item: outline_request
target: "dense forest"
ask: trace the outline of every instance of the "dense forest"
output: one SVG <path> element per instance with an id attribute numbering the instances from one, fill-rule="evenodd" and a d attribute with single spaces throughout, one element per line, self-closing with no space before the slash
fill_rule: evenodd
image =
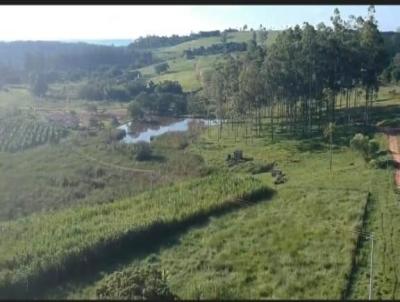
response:
<path id="1" fill-rule="evenodd" d="M 203 112 L 212 110 L 218 118 L 237 124 L 246 119 L 254 120 L 260 132 L 261 118 L 268 117 L 270 121 L 271 136 L 274 136 L 274 123 L 277 118 L 284 118 L 287 130 L 293 133 L 301 131 L 302 136 L 310 133 L 315 125 L 320 129 L 328 122 L 361 122 L 367 125 L 369 112 L 376 98 L 381 80 L 380 76 L 391 60 L 390 56 L 397 52 L 398 42 L 397 34 L 385 40 L 392 42 L 385 48 L 385 41 L 378 30 L 373 7 L 370 7 L 366 18 L 352 16 L 347 21 L 342 19 L 337 8 L 331 18 L 333 27 L 329 27 L 322 23 L 315 27 L 307 23 L 302 26 L 295 26 L 279 33 L 274 43 L 268 48 L 258 42 L 255 35 L 248 45 L 248 50 L 244 55 L 235 57 L 228 54 L 211 72 L 205 75 L 202 80 L 204 89 L 199 96 L 199 102 L 203 102 Z M 393 70 L 390 74 L 397 76 L 395 67 L 398 63 L 398 55 L 389 67 Z M 391 54 L 387 49 L 391 47 Z"/>
<path id="2" fill-rule="evenodd" d="M 214 44 L 208 47 L 206 47 L 202 46 L 197 48 L 184 50 L 183 54 L 187 59 L 191 59 L 195 57 L 195 56 L 216 55 L 214 54 L 228 53 L 242 51 L 246 51 L 247 47 L 247 43 L 243 42 L 242 43 L 232 42 L 223 43 L 215 44 Z"/>
<path id="3" fill-rule="evenodd" d="M 160 36 L 152 35 L 144 37 L 140 37 L 128 46 L 129 48 L 138 49 L 145 49 L 162 47 L 173 46 L 185 42 L 201 38 L 207 37 L 220 36 L 221 32 L 218 30 L 213 31 L 201 31 L 198 33 L 193 33 L 187 36 L 183 36 L 173 35 L 169 37 L 165 36 Z"/>

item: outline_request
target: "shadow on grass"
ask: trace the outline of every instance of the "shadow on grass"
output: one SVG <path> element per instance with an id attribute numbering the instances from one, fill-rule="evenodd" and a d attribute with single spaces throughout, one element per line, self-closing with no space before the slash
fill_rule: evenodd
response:
<path id="1" fill-rule="evenodd" d="M 154 156 L 153 154 L 149 160 L 150 161 L 154 161 L 159 163 L 163 163 L 167 161 L 167 158 L 165 156 L 157 154 L 154 154 Z"/>
<path id="2" fill-rule="evenodd" d="M 96 248 L 83 251 L 67 260 L 63 268 L 56 268 L 43 272 L 38 276 L 32 277 L 27 288 L 26 282 L 15 284 L 9 287 L 0 289 L 1 297 L 14 298 L 37 298 L 44 297 L 46 293 L 61 294 L 66 293 L 69 286 L 87 284 L 91 284 L 102 277 L 102 272 L 110 272 L 114 271 L 136 259 L 140 259 L 145 257 L 150 253 L 158 252 L 161 247 L 170 246 L 179 242 L 179 237 L 193 227 L 198 227 L 207 224 L 210 217 L 218 217 L 243 207 L 252 205 L 262 200 L 271 199 L 276 191 L 267 187 L 263 187 L 248 194 L 241 199 L 233 200 L 207 210 L 200 211 L 180 221 L 163 222 L 155 223 L 142 229 L 128 232 L 120 237 L 108 242 L 100 242 Z M 54 287 L 62 285 L 62 287 L 54 291 Z"/>
<path id="3" fill-rule="evenodd" d="M 296 143 L 296 148 L 301 152 L 308 152 L 306 151 L 315 152 L 322 152 L 326 151 L 327 147 L 325 144 L 325 143 L 321 138 L 315 137 L 317 138 L 306 139 L 302 139 L 297 145 Z"/>

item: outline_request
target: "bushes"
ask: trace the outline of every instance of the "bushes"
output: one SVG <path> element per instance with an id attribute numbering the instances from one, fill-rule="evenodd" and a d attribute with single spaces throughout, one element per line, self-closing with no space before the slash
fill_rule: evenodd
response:
<path id="1" fill-rule="evenodd" d="M 366 161 L 368 161 L 376 157 L 379 150 L 379 144 L 376 140 L 372 139 L 371 140 L 366 136 L 360 133 L 358 133 L 350 140 L 350 145 L 352 148 L 360 153 Z"/>
<path id="2" fill-rule="evenodd" d="M 144 113 L 142 109 L 142 106 L 136 100 L 131 102 L 130 102 L 128 106 L 128 112 L 130 117 L 134 120 L 139 120 L 143 118 Z"/>
<path id="3" fill-rule="evenodd" d="M 149 143 L 148 142 L 140 141 L 135 144 L 134 145 L 134 149 L 135 159 L 139 161 L 141 161 L 150 160 L 152 157 L 152 149 Z"/>
<path id="4" fill-rule="evenodd" d="M 168 63 L 162 63 L 154 66 L 154 71 L 158 74 L 160 74 L 167 71 L 170 67 Z"/>
<path id="5" fill-rule="evenodd" d="M 156 147 L 181 150 L 185 149 L 189 144 L 189 141 L 187 136 L 186 133 L 178 132 L 170 132 L 157 137 L 152 141 L 152 145 Z"/>
<path id="6" fill-rule="evenodd" d="M 126 131 L 123 129 L 113 129 L 110 134 L 109 136 L 109 140 L 112 141 L 118 141 L 122 139 L 126 136 Z"/>
<path id="7" fill-rule="evenodd" d="M 228 43 L 224 43 L 214 44 L 208 47 L 200 46 L 202 47 L 197 48 L 184 50 L 183 55 L 188 59 L 194 58 L 194 56 L 215 55 L 215 54 L 226 53 L 237 52 L 246 51 L 247 49 L 247 44 L 243 42 L 242 43 L 232 42 L 226 42 Z"/>
<path id="8" fill-rule="evenodd" d="M 82 86 L 79 91 L 78 94 L 79 98 L 90 100 L 101 100 L 105 99 L 104 88 L 100 83 L 86 83 L 88 84 Z"/>
<path id="9" fill-rule="evenodd" d="M 106 98 L 111 100 L 120 101 L 128 101 L 130 97 L 130 93 L 128 89 L 125 86 L 121 85 L 113 85 L 115 86 L 111 86 L 106 89 Z"/>
<path id="10" fill-rule="evenodd" d="M 151 299 L 149 300 L 162 299 L 173 300 L 177 298 L 170 290 L 167 283 L 165 274 L 158 269 L 148 266 L 150 267 L 138 268 L 133 268 L 123 271 L 114 273 L 107 278 L 103 280 L 96 290 L 96 295 L 98 299 L 113 298 L 117 299 L 144 300 Z"/>
<path id="11" fill-rule="evenodd" d="M 185 114 L 187 110 L 187 100 L 185 94 L 179 94 L 167 92 L 151 93 L 146 92 L 142 92 L 137 95 L 132 103 L 138 105 L 131 105 L 135 107 L 129 107 L 129 114 L 134 118 L 143 116 L 145 112 L 158 115 L 165 116 L 173 116 Z"/>
<path id="12" fill-rule="evenodd" d="M 231 169 L 232 171 L 237 172 L 241 172 L 253 174 L 257 174 L 269 172 L 274 168 L 275 162 L 271 163 L 266 163 L 255 161 L 249 161 L 241 163 L 238 165 L 234 165 Z"/>

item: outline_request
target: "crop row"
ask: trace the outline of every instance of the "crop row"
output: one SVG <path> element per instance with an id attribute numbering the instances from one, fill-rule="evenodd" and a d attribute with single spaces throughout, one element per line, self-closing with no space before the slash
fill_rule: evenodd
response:
<path id="1" fill-rule="evenodd" d="M 12 119 L 4 118 L 0 120 L 0 151 L 6 151 L 13 152 L 23 150 L 35 146 L 50 142 L 58 142 L 64 134 L 63 130 L 51 124 L 35 120 L 27 120 L 16 118 Z"/>
<path id="2" fill-rule="evenodd" d="M 43 285 L 53 281 L 61 276 L 65 276 L 72 267 L 80 269 L 89 263 L 91 257 L 113 247 L 134 234 L 139 234 L 150 230 L 156 226 L 168 227 L 189 220 L 197 215 L 203 215 L 230 205 L 238 204 L 242 200 L 253 200 L 271 192 L 258 179 L 248 176 L 230 176 L 221 174 L 168 186 L 157 190 L 147 192 L 135 197 L 105 205 L 77 207 L 50 214 L 37 214 L 21 219 L 0 224 L 0 297 L 29 296 L 29 292 L 34 288 L 38 289 Z"/>

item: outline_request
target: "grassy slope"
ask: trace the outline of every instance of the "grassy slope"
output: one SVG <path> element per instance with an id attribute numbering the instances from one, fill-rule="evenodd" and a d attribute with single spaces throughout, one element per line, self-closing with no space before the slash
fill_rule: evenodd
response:
<path id="1" fill-rule="evenodd" d="M 0 221 L 23 216 L 36 212 L 68 207 L 80 204 L 88 204 L 108 202 L 136 194 L 153 186 L 182 179 L 189 176 L 202 175 L 204 166 L 198 158 L 181 150 L 154 151 L 159 159 L 148 162 L 136 162 L 129 150 L 122 150 L 105 145 L 100 137 L 76 138 L 72 136 L 57 145 L 45 145 L 17 153 L 0 152 L 0 204 L 1 208 Z M 160 176 L 152 180 L 149 174 L 129 171 L 112 167 L 109 164 L 126 168 L 153 170 L 157 172 L 161 172 Z M 95 160 L 87 160 L 88 155 Z"/>
<path id="2" fill-rule="evenodd" d="M 399 194 L 396 193 L 392 169 L 378 171 L 373 175 L 371 192 L 372 192 L 371 204 L 368 209 L 368 217 L 365 227 L 366 232 L 374 234 L 374 248 L 372 256 L 373 263 L 372 264 L 373 271 L 372 280 L 372 298 L 377 299 L 400 299 L 400 271 L 399 267 L 400 259 L 400 217 Z M 354 299 L 368 299 L 369 293 L 370 278 L 371 242 L 368 238 L 363 238 L 357 260 L 358 265 L 355 274 L 354 281 L 354 285 L 349 296 Z M 382 148 L 388 148 L 386 136 L 382 135 L 377 135 Z"/>
<path id="3" fill-rule="evenodd" d="M 199 56 L 192 60 L 187 60 L 182 57 L 184 49 L 195 48 L 203 46 L 207 47 L 221 42 L 219 37 L 208 37 L 186 42 L 178 45 L 156 49 L 154 50 L 155 56 L 163 60 L 166 60 L 170 66 L 170 70 L 166 73 L 158 76 L 154 71 L 154 66 L 148 66 L 141 69 L 140 70 L 145 78 L 150 79 L 155 82 L 166 80 L 172 80 L 180 82 L 185 91 L 191 91 L 199 89 L 201 86 L 197 75 L 203 70 L 210 68 L 215 61 L 221 55 Z M 230 33 L 228 36 L 228 42 L 246 42 L 252 38 L 252 33 L 249 31 L 243 32 Z M 276 32 L 271 32 L 268 37 L 267 45 L 273 42 L 276 36 Z"/>
<path id="4" fill-rule="evenodd" d="M 127 196 L 131 196 L 151 187 L 188 177 L 202 175 L 204 166 L 200 159 L 182 150 L 173 149 L 163 150 L 154 149 L 157 160 L 146 162 L 139 162 L 134 160 L 131 150 L 118 148 L 104 144 L 103 136 L 107 130 L 102 134 L 94 137 L 88 136 L 83 131 L 81 136 L 75 131 L 69 131 L 70 135 L 58 144 L 47 144 L 17 152 L 0 152 L 0 221 L 6 220 L 28 215 L 32 213 L 69 207 L 82 204 L 102 203 L 120 199 Z M 14 108 L 22 109 L 40 118 L 44 116 L 44 111 L 35 112 L 28 108 L 32 106 L 49 109 L 62 110 L 72 109 L 88 116 L 83 102 L 73 100 L 70 104 L 50 99 L 40 101 L 34 100 L 24 87 L 7 91 L 0 91 L 0 115 L 2 119 L 7 118 L 7 110 Z M 152 180 L 148 174 L 136 173 L 102 164 L 105 163 L 128 168 L 134 168 L 161 171 L 161 177 Z M 105 104 L 98 102 L 94 102 L 100 108 L 104 108 L 109 111 L 118 108 L 120 104 Z M 20 133 L 21 139 L 25 140 L 25 133 Z M 94 160 L 89 160 L 84 155 L 90 155 Z M 17 114 L 11 111 L 11 116 Z"/>
<path id="5" fill-rule="evenodd" d="M 199 56 L 192 60 L 188 60 L 180 56 L 176 58 L 169 60 L 168 62 L 170 69 L 166 74 L 157 75 L 154 71 L 154 66 L 149 66 L 144 68 L 140 70 L 145 78 L 150 79 L 156 83 L 165 80 L 169 80 L 178 81 L 182 86 L 185 91 L 190 91 L 199 89 L 201 85 L 198 79 L 197 75 L 201 70 L 209 68 L 213 63 L 213 62 L 219 58 L 219 55 L 211 55 L 209 56 Z"/>
<path id="6" fill-rule="evenodd" d="M 209 139 L 206 133 L 202 140 L 190 148 L 194 152 L 202 154 L 209 164 L 220 166 L 220 170 L 227 169 L 224 162 L 225 155 L 237 148 L 243 149 L 245 154 L 258 160 L 269 161 L 276 160 L 289 179 L 287 183 L 277 187 L 278 193 L 270 202 L 260 204 L 214 219 L 207 225 L 191 229 L 185 235 L 171 239 L 172 244 L 161 248 L 158 252 L 138 258 L 133 258 L 130 265 L 142 265 L 147 262 L 159 264 L 170 273 L 169 283 L 175 293 L 184 298 L 226 298 L 233 297 L 258 298 L 262 297 L 277 298 L 339 298 L 347 283 L 347 277 L 350 273 L 352 253 L 355 247 L 356 234 L 351 231 L 360 225 L 371 177 L 375 171 L 367 168 L 360 156 L 346 148 L 336 150 L 334 156 L 334 169 L 332 175 L 329 171 L 327 148 L 323 148 L 319 151 L 307 150 L 307 144 L 289 140 L 271 144 L 268 139 L 255 139 L 253 143 L 246 144 L 242 142 L 237 144 L 225 134 L 225 138 L 218 144 L 214 130 Z M 67 286 L 67 290 L 61 290 L 58 294 L 65 297 L 94 297 L 96 285 L 104 279 L 99 275 L 97 279 Z M 272 177 L 268 174 L 261 174 L 257 177 L 267 184 L 272 185 Z"/>
<path id="7" fill-rule="evenodd" d="M 131 239 L 132 235 L 145 231 L 157 225 L 172 225 L 190 219 L 194 216 L 221 208 L 230 203 L 237 203 L 242 200 L 252 200 L 268 191 L 261 181 L 254 178 L 223 175 L 213 175 L 206 178 L 181 183 L 145 193 L 134 198 L 100 206 L 84 207 L 79 207 L 50 214 L 34 215 L 18 220 L 0 224 L 2 231 L 0 235 L 0 297 L 15 296 L 26 296 L 22 291 L 30 289 L 24 286 L 28 277 L 31 289 L 36 290 L 64 274 L 74 270 L 75 265 L 83 266 L 88 262 L 118 245 L 126 239 Z"/>
<path id="8" fill-rule="evenodd" d="M 237 148 L 243 149 L 245 154 L 258 160 L 269 161 L 276 160 L 289 179 L 288 183 L 278 187 L 278 194 L 270 201 L 213 219 L 207 225 L 190 229 L 186 234 L 170 238 L 167 244 L 149 254 L 133 257 L 129 266 L 153 264 L 159 265 L 169 273 L 169 283 L 174 292 L 184 298 L 231 298 L 235 297 L 252 298 L 339 298 L 345 288 L 350 288 L 349 297 L 368 299 L 370 242 L 363 240 L 351 275 L 351 260 L 355 253 L 355 242 L 358 235 L 352 231 L 361 226 L 366 202 L 366 191 L 371 193 L 368 204 L 364 230 L 375 233 L 373 290 L 372 297 L 390 299 L 399 297 L 398 273 L 400 232 L 398 198 L 393 187 L 393 174 L 391 169 L 385 170 L 369 168 L 359 155 L 350 150 L 346 146 L 351 135 L 338 130 L 336 135 L 337 147 L 334 152 L 333 174 L 329 172 L 327 147 L 320 140 L 298 141 L 283 140 L 279 143 L 272 143 L 266 138 L 257 139 L 247 144 L 243 141 L 235 144 L 231 133 L 224 132 L 223 139 L 218 144 L 215 131 L 211 131 L 211 135 L 204 134 L 203 139 L 191 147 L 192 151 L 205 157 L 208 163 L 226 169 L 224 159 L 227 154 Z M 97 285 L 107 280 L 107 276 L 126 267 L 124 266 L 107 270 L 89 281 L 80 281 L 70 284 L 54 293 L 54 297 L 94 297 Z M 395 116 L 399 108 L 399 98 L 389 97 L 387 107 L 379 102 L 374 120 Z M 375 134 L 381 145 L 381 150 L 386 150 L 387 142 L 383 135 Z M 272 186 L 272 178 L 268 175 L 261 173 L 260 178 Z"/>
<path id="9" fill-rule="evenodd" d="M 400 230 L 398 220 L 400 214 L 397 197 L 393 192 L 391 171 L 368 169 L 359 156 L 345 148 L 336 150 L 334 156 L 334 174 L 330 175 L 326 148 L 315 148 L 314 143 L 287 141 L 272 144 L 266 139 L 256 139 L 253 144 L 235 143 L 227 136 L 218 144 L 215 139 L 206 138 L 190 148 L 205 157 L 208 163 L 223 168 L 225 155 L 239 147 L 247 154 L 261 160 L 276 160 L 288 176 L 289 182 L 278 187 L 278 194 L 271 201 L 214 219 L 206 226 L 190 230 L 186 235 L 175 238 L 179 244 L 172 243 L 151 255 L 131 259 L 133 265 L 142 265 L 146 262 L 159 263 L 170 272 L 169 282 L 172 288 L 183 297 L 198 297 L 200 292 L 204 293 L 203 297 L 227 297 L 240 294 L 246 297 L 319 297 L 337 298 L 344 286 L 355 238 L 348 230 L 360 223 L 359 218 L 365 199 L 364 193 L 369 189 L 373 194 L 366 228 L 376 234 L 374 261 L 374 283 L 373 297 L 399 298 L 398 246 Z M 23 153 L 16 155 L 0 154 L 1 175 L 5 181 L 2 192 L 17 182 L 23 185 L 33 179 L 50 181 L 59 170 L 61 160 L 66 162 L 62 169 L 68 169 L 70 163 L 76 168 L 85 162 L 75 159 L 61 146 L 48 160 L 46 147 L 35 148 L 33 153 Z M 369 277 L 369 241 L 362 243 L 355 277 L 352 283 L 351 297 L 367 298 Z M 93 297 L 95 286 L 103 278 L 97 276 L 93 281 L 73 284 L 60 294 L 64 297 Z M 189 79 L 185 89 L 195 87 L 194 77 L 189 78 L 190 64 L 178 58 L 175 76 Z M 30 103 L 23 91 L 20 95 L 0 97 L 0 105 L 8 106 L 18 100 L 27 107 Z M 375 105 L 389 109 L 383 117 L 394 114 L 391 106 L 399 106 L 399 99 L 387 96 Z M 107 152 L 100 152 L 94 155 L 106 160 L 111 156 L 122 166 L 132 159 Z M 28 178 L 22 178 L 33 163 L 35 167 Z M 271 176 L 259 175 L 265 183 L 271 184 Z M 89 152 L 96 152 L 94 146 L 90 144 L 83 149 Z M 390 87 L 382 89 L 381 95 L 389 93 Z M 44 191 L 37 182 L 37 192 Z M 14 166 L 19 171 L 13 178 Z M 382 147 L 385 148 L 385 140 L 381 137 Z M 29 188 L 22 187 L 21 191 L 29 192 Z M 49 169 L 41 172 L 41 166 Z M 102 197 L 102 191 L 98 191 L 98 197 Z M 195 286 L 190 287 L 189 278 Z M 236 287 L 240 292 L 231 291 Z M 151 68 L 147 73 L 151 78 Z"/>

